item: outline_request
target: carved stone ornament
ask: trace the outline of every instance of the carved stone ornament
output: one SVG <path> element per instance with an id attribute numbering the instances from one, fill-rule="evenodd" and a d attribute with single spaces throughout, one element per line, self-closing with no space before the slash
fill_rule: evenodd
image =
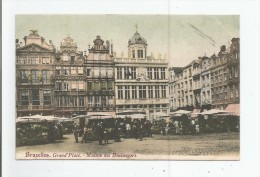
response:
<path id="1" fill-rule="evenodd" d="M 139 81 L 148 81 L 149 79 L 147 76 L 147 69 L 144 67 L 139 67 L 137 71 L 138 73 L 137 72 L 137 76 L 136 80 Z"/>

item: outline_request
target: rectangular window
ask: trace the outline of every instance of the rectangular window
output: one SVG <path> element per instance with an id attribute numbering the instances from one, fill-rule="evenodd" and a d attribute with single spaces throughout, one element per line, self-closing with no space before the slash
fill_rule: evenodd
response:
<path id="1" fill-rule="evenodd" d="M 232 68 L 230 68 L 229 71 L 229 78 L 232 79 Z"/>
<path id="2" fill-rule="evenodd" d="M 130 68 L 131 70 L 131 75 L 132 79 L 136 79 L 136 67 L 132 67 Z"/>
<path id="3" fill-rule="evenodd" d="M 123 90 L 122 86 L 118 86 L 118 99 L 123 99 Z"/>
<path id="4" fill-rule="evenodd" d="M 128 85 L 129 86 L 125 86 L 125 99 L 130 99 L 130 86 Z"/>
<path id="5" fill-rule="evenodd" d="M 21 70 L 19 72 L 19 81 L 22 83 L 28 83 L 28 79 L 29 71 Z"/>
<path id="6" fill-rule="evenodd" d="M 88 68 L 87 68 L 86 72 L 87 76 L 91 76 L 92 75 L 91 72 L 92 74 L 92 69 Z"/>
<path id="7" fill-rule="evenodd" d="M 151 81 L 153 79 L 152 74 L 152 67 L 148 67 L 147 70 L 148 74 L 147 72 L 148 76 L 148 77 Z"/>
<path id="8" fill-rule="evenodd" d="M 75 56 L 71 56 L 70 59 L 70 64 L 74 64 L 75 58 Z"/>
<path id="9" fill-rule="evenodd" d="M 79 80 L 78 85 L 79 90 L 82 90 L 80 91 L 84 90 L 84 81 L 80 81 Z"/>
<path id="10" fill-rule="evenodd" d="M 239 77 L 238 76 L 238 68 L 236 68 L 235 71 L 235 78 Z"/>
<path id="11" fill-rule="evenodd" d="M 39 90 L 32 90 L 32 105 L 40 105 L 40 99 L 39 94 Z"/>
<path id="12" fill-rule="evenodd" d="M 124 67 L 124 79 L 129 79 L 131 75 L 130 68 L 128 67 Z"/>
<path id="13" fill-rule="evenodd" d="M 64 96 L 64 106 L 70 106 L 69 99 L 69 97 L 68 96 Z"/>
<path id="14" fill-rule="evenodd" d="M 56 106 L 61 107 L 62 105 L 62 97 L 58 96 L 57 98 L 56 96 Z"/>
<path id="15" fill-rule="evenodd" d="M 29 94 L 28 90 L 24 90 L 20 92 L 21 100 L 21 105 L 29 105 Z"/>
<path id="16" fill-rule="evenodd" d="M 88 96 L 88 107 L 92 107 L 93 105 L 93 97 L 92 96 Z"/>
<path id="17" fill-rule="evenodd" d="M 76 69 L 78 68 L 75 67 L 71 67 L 71 75 L 76 75 L 77 73 Z"/>
<path id="18" fill-rule="evenodd" d="M 55 88 L 57 91 L 61 91 L 62 89 L 62 82 L 61 81 L 57 81 L 55 84 Z"/>
<path id="19" fill-rule="evenodd" d="M 50 71 L 46 70 L 43 70 L 42 73 L 42 82 L 45 83 L 49 83 L 50 82 L 49 78 L 50 80 Z"/>
<path id="20" fill-rule="evenodd" d="M 57 66 L 55 71 L 56 75 L 62 75 L 61 72 L 61 67 L 59 67 Z"/>
<path id="21" fill-rule="evenodd" d="M 69 67 L 63 67 L 64 75 L 69 75 Z"/>
<path id="22" fill-rule="evenodd" d="M 42 57 L 42 64 L 50 64 L 50 58 L 48 57 Z"/>
<path id="23" fill-rule="evenodd" d="M 158 80 L 159 78 L 159 68 L 154 68 L 154 79 Z"/>
<path id="24" fill-rule="evenodd" d="M 121 67 L 117 67 L 117 79 L 122 79 L 122 68 Z"/>
<path id="25" fill-rule="evenodd" d="M 99 96 L 94 97 L 95 99 L 95 105 L 96 107 L 100 107 L 101 105 L 101 97 Z"/>
<path id="26" fill-rule="evenodd" d="M 135 58 L 135 50 L 132 50 L 132 58 Z"/>
<path id="27" fill-rule="evenodd" d="M 161 87 L 162 94 L 162 98 L 166 98 L 166 87 L 167 86 L 163 85 Z"/>
<path id="28" fill-rule="evenodd" d="M 153 98 L 153 86 L 149 85 L 151 86 L 148 86 L 148 94 L 149 98 Z"/>
<path id="29" fill-rule="evenodd" d="M 237 86 L 235 89 L 235 96 L 236 98 L 239 97 L 239 90 Z"/>
<path id="30" fill-rule="evenodd" d="M 76 96 L 72 96 L 71 99 L 71 105 L 75 107 L 77 106 L 77 97 Z"/>
<path id="31" fill-rule="evenodd" d="M 77 82 L 76 81 L 72 81 L 71 84 L 71 90 L 77 90 Z"/>
<path id="32" fill-rule="evenodd" d="M 101 77 L 106 77 L 106 68 L 101 68 L 100 71 Z"/>
<path id="33" fill-rule="evenodd" d="M 34 70 L 32 70 L 31 73 L 32 79 L 32 83 L 39 83 L 40 79 L 39 81 L 40 71 Z"/>
<path id="34" fill-rule="evenodd" d="M 155 85 L 155 98 L 160 98 L 160 94 L 158 93 L 160 93 L 159 86 L 157 85 Z"/>
<path id="35" fill-rule="evenodd" d="M 78 73 L 79 75 L 83 75 L 84 71 L 83 72 L 83 67 L 78 67 Z"/>
<path id="36" fill-rule="evenodd" d="M 92 82 L 87 82 L 87 89 L 91 91 L 92 91 L 93 85 L 92 87 Z"/>
<path id="37" fill-rule="evenodd" d="M 166 77 L 165 76 L 165 68 L 161 68 L 161 78 L 163 81 Z"/>
<path id="38" fill-rule="evenodd" d="M 145 99 L 146 97 L 146 86 L 139 86 L 139 98 L 141 99 Z"/>
<path id="39" fill-rule="evenodd" d="M 39 64 L 39 58 L 37 57 L 31 57 L 31 64 Z"/>
<path id="40" fill-rule="evenodd" d="M 64 82 L 63 85 L 63 89 L 64 91 L 68 91 L 69 89 L 69 82 Z"/>
<path id="41" fill-rule="evenodd" d="M 233 89 L 230 89 L 230 98 L 233 98 Z"/>
<path id="42" fill-rule="evenodd" d="M 137 97 L 137 91 L 136 86 L 133 85 L 132 88 L 132 99 L 136 99 Z"/>
<path id="43" fill-rule="evenodd" d="M 85 107 L 85 103 L 84 96 L 80 96 L 79 99 L 79 106 L 83 107 L 84 105 Z"/>
<path id="44" fill-rule="evenodd" d="M 105 82 L 101 82 L 101 89 L 103 90 L 107 90 L 107 83 Z"/>
<path id="45" fill-rule="evenodd" d="M 138 58 L 143 58 L 143 50 L 138 50 Z"/>
<path id="46" fill-rule="evenodd" d="M 45 90 L 44 89 L 43 94 L 44 105 L 51 105 L 51 91 L 49 90 Z"/>
<path id="47" fill-rule="evenodd" d="M 100 89 L 100 83 L 98 82 L 94 82 L 94 91 L 99 91 Z"/>
<path id="48" fill-rule="evenodd" d="M 113 90 L 113 82 L 108 82 L 107 85 L 108 90 Z"/>
<path id="49" fill-rule="evenodd" d="M 109 106 L 113 106 L 114 104 L 113 105 L 114 100 L 113 102 L 113 96 L 108 96 L 108 104 Z"/>

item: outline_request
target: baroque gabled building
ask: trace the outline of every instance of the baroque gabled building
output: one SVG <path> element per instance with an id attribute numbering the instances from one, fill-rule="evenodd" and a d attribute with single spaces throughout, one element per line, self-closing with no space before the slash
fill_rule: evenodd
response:
<path id="1" fill-rule="evenodd" d="M 78 50 L 77 44 L 72 38 L 68 36 L 61 42 L 59 51 L 57 51 L 54 65 L 55 95 L 55 115 L 69 117 L 74 114 L 86 114 L 86 87 L 85 80 L 84 63 L 84 59 L 83 52 Z"/>
<path id="2" fill-rule="evenodd" d="M 154 116 L 164 113 L 169 113 L 169 105 L 168 72 L 167 68 L 168 66 L 168 60 L 164 57 L 163 59 L 160 54 L 156 60 L 153 56 L 147 56 L 147 47 L 148 45 L 146 39 L 143 37 L 137 31 L 128 42 L 128 56 L 124 57 L 123 52 L 120 57 L 114 57 L 115 71 L 115 83 L 116 105 L 116 113 L 122 112 L 128 110 L 137 111 L 145 111 L 148 119 L 156 118 Z"/>
<path id="3" fill-rule="evenodd" d="M 93 42 L 93 46 L 88 49 L 89 53 L 86 57 L 85 64 L 86 75 L 87 95 L 87 110 L 89 115 L 92 112 L 105 112 L 111 115 L 115 115 L 115 99 L 114 84 L 115 80 L 114 75 L 114 66 L 113 57 L 112 44 L 108 41 L 104 42 L 99 35 L 98 35 Z"/>
<path id="4" fill-rule="evenodd" d="M 53 66 L 55 59 L 55 48 L 51 41 L 47 42 L 44 38 L 39 35 L 37 30 L 31 30 L 31 34 L 24 37 L 24 44 L 17 39 L 16 40 L 16 102 L 17 116 L 21 116 L 37 114 L 49 115 L 54 113 L 54 85 L 53 70 Z"/>

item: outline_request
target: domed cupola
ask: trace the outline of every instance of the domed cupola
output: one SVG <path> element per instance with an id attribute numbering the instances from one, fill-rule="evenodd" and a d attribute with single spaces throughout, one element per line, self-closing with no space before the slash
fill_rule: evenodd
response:
<path id="1" fill-rule="evenodd" d="M 128 46 L 134 44 L 142 44 L 147 46 L 147 42 L 145 38 L 141 36 L 137 31 L 130 40 L 129 38 L 128 45 Z"/>
<path id="2" fill-rule="evenodd" d="M 146 59 L 147 55 L 147 44 L 148 46 L 146 39 L 139 34 L 137 30 L 136 31 L 132 38 L 128 40 L 128 56 L 129 58 L 138 59 Z"/>

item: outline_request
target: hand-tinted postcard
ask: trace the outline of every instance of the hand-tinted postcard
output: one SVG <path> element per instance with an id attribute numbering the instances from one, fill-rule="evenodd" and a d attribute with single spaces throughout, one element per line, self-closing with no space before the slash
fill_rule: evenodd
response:
<path id="1" fill-rule="evenodd" d="M 16 15 L 16 94 L 16 132 L 16 159 L 83 159 L 146 160 L 240 160 L 240 55 L 239 16 L 227 15 L 119 15 Z"/>

